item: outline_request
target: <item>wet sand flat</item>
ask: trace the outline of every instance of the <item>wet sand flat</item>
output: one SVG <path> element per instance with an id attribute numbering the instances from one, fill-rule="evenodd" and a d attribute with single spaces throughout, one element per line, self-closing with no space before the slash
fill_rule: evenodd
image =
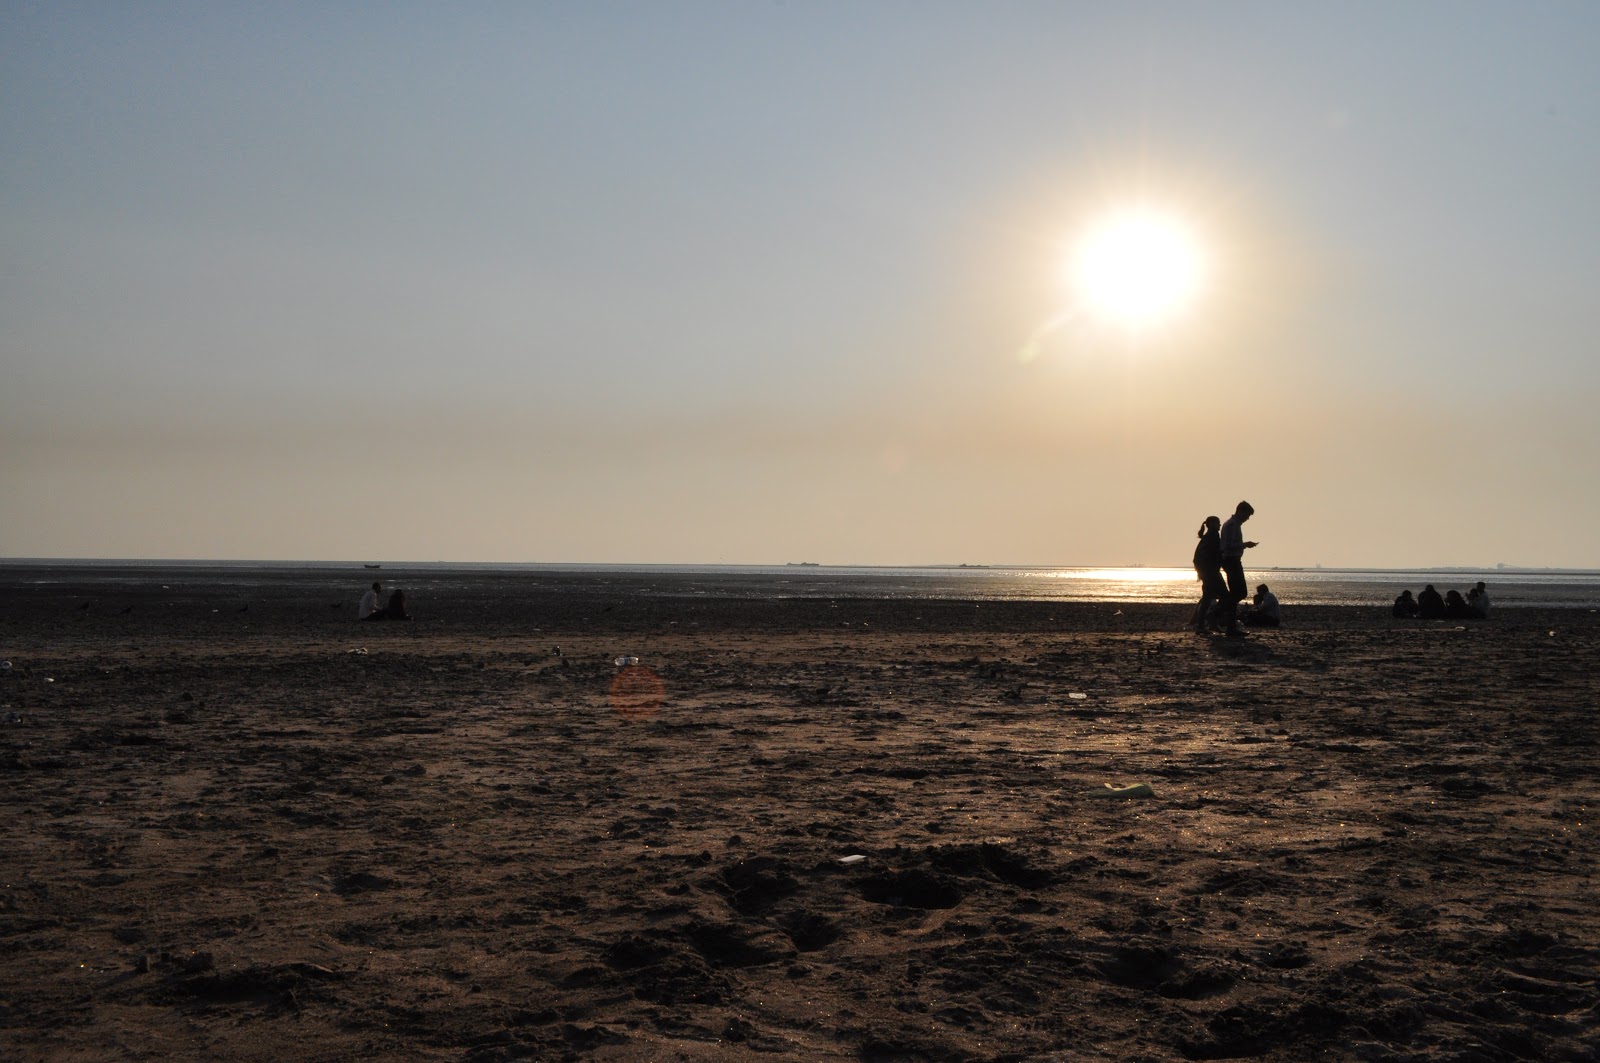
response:
<path id="1" fill-rule="evenodd" d="M 606 584 L 467 587 L 446 603 L 413 596 L 414 624 L 356 624 L 347 585 L 187 589 L 27 586 L 0 579 L 0 793 L 0 1055 L 7 1059 L 868 1060 L 1594 1060 L 1600 1052 L 1600 916 L 1592 819 L 1599 799 L 1600 617 L 1588 610 L 1509 610 L 1477 624 L 1394 622 L 1382 608 L 1286 608 L 1287 627 L 1236 643 L 1183 632 L 1186 607 L 1029 603 L 645 598 Z M 1137 783 L 1152 795 L 1121 799 L 1092 792 Z"/>

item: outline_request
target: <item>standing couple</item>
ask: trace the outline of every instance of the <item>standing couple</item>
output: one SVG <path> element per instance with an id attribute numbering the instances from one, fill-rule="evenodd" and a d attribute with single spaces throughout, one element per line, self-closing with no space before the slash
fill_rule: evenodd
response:
<path id="1" fill-rule="evenodd" d="M 1198 534 L 1199 542 L 1194 554 L 1194 565 L 1202 585 L 1202 595 L 1194 616 L 1196 632 L 1223 631 L 1230 637 L 1241 638 L 1246 636 L 1238 617 L 1238 603 L 1248 596 L 1242 559 L 1244 551 L 1259 544 L 1243 539 L 1242 526 L 1253 514 L 1253 506 L 1242 500 L 1225 523 L 1215 516 L 1207 517 Z"/>

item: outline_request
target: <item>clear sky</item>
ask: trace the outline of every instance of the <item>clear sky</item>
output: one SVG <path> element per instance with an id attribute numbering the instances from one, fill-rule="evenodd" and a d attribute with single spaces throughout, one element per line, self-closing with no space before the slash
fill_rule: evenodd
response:
<path id="1" fill-rule="evenodd" d="M 670 3 L 0 4 L 0 556 L 647 562 L 1186 564 L 1201 517 L 1253 501 L 1251 564 L 1600 566 L 1600 63 L 1600 4 L 713 2 Z M 1101 218 L 1131 205 L 1175 219 L 1202 264 L 1198 292 L 1170 314 L 1135 328 L 1097 312 L 1067 277 L 1072 248 Z"/>

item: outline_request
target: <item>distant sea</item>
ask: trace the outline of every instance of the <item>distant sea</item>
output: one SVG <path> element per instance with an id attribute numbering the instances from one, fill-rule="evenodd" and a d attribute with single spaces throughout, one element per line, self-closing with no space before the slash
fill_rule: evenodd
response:
<path id="1" fill-rule="evenodd" d="M 1191 569 L 994 566 L 924 567 L 857 567 L 799 564 L 768 566 L 513 564 L 384 562 L 376 571 L 359 562 L 181 561 L 0 559 L 5 578 L 24 584 L 70 583 L 111 588 L 157 580 L 164 585 L 204 584 L 230 586 L 292 582 L 362 586 L 375 578 L 418 592 L 433 593 L 501 578 L 524 587 L 529 581 L 593 582 L 629 593 L 658 597 L 838 598 L 1074 601 L 1083 602 L 1189 602 L 1197 598 L 1197 584 Z M 1417 592 L 1431 582 L 1441 593 L 1486 581 L 1495 607 L 1600 607 L 1600 570 L 1566 571 L 1523 569 L 1448 569 L 1420 570 L 1260 568 L 1247 570 L 1250 586 L 1266 582 L 1285 604 L 1373 605 L 1390 603 L 1403 588 Z"/>

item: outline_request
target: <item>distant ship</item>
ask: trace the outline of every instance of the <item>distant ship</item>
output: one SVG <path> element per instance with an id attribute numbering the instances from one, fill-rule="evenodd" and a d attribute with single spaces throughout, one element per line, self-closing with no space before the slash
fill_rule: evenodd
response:
<path id="1" fill-rule="evenodd" d="M 381 564 L 364 564 L 364 569 L 377 569 L 381 568 Z"/>
<path id="2" fill-rule="evenodd" d="M 819 567 L 819 563 L 815 562 L 789 562 L 785 564 L 789 567 Z"/>

